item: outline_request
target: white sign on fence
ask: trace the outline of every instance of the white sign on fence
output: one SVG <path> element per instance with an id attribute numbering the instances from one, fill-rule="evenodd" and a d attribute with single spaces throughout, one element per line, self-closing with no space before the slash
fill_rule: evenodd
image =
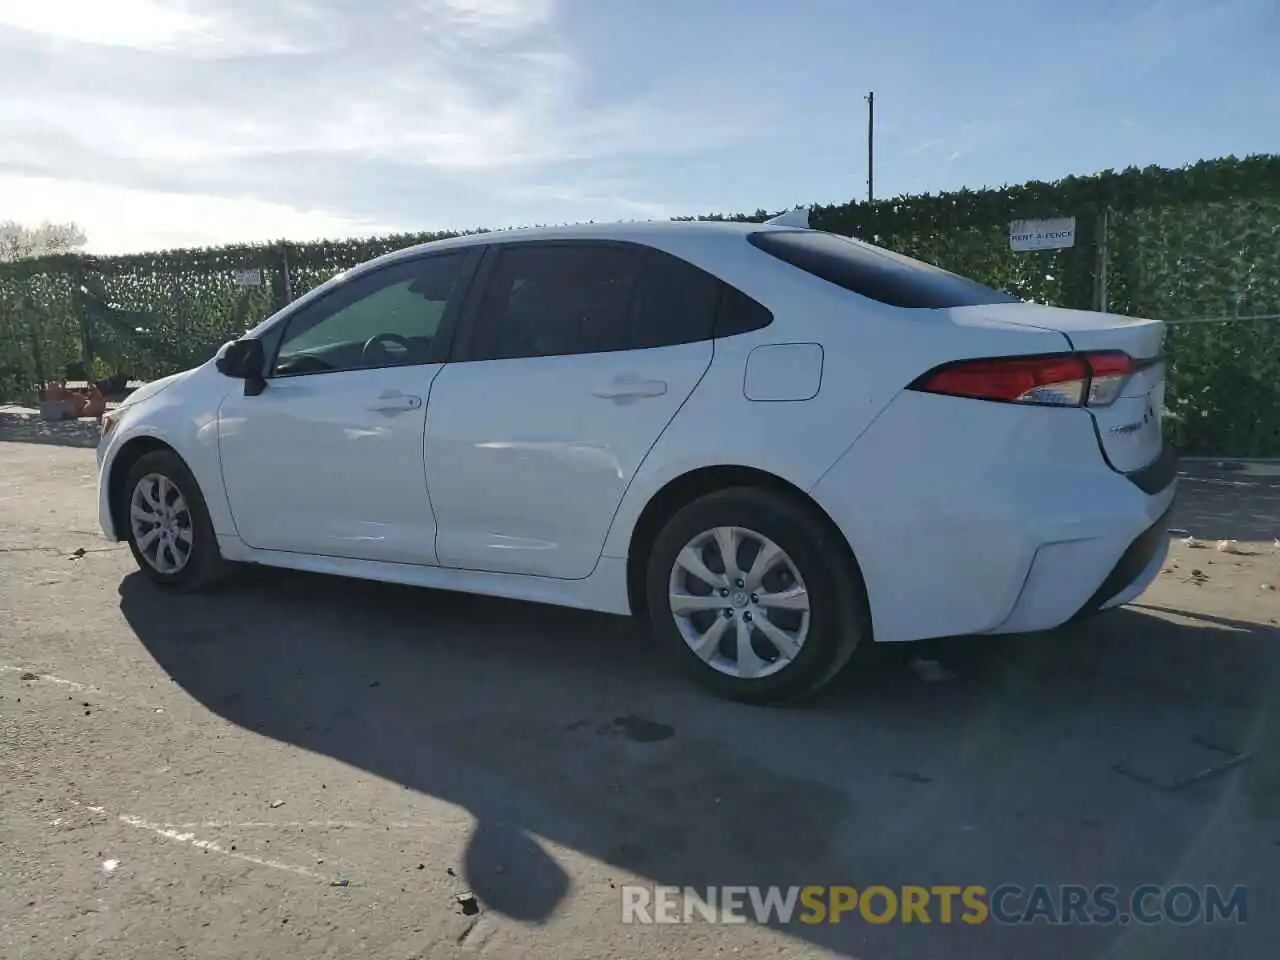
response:
<path id="1" fill-rule="evenodd" d="M 262 283 L 262 275 L 260 267 L 250 269 L 241 269 L 235 271 L 235 280 L 236 284 L 242 287 L 261 287 Z"/>
<path id="2" fill-rule="evenodd" d="M 1016 252 L 1069 248 L 1074 246 L 1076 229 L 1076 217 L 1071 217 L 1060 218 L 1015 220 L 1010 223 L 1010 249 Z"/>

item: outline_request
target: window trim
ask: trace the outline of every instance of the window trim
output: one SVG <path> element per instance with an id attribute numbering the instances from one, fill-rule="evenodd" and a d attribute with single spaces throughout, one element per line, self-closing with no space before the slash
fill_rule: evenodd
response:
<path id="1" fill-rule="evenodd" d="M 461 308 L 470 295 L 477 269 L 488 246 L 476 245 L 463 248 L 434 251 L 396 259 L 374 268 L 355 273 L 320 297 L 310 301 L 285 316 L 273 331 L 275 340 L 269 351 L 264 376 L 267 380 L 287 380 L 296 378 L 408 367 L 419 367 L 448 362 L 455 339 Z M 276 373 L 275 368 L 290 327 L 297 318 L 326 303 L 350 284 L 388 271 L 437 259 L 460 256 L 462 260 L 454 289 L 443 311 L 437 332 L 432 340 L 427 358 L 417 363 L 394 363 L 329 370 L 300 371 L 295 373 Z"/>

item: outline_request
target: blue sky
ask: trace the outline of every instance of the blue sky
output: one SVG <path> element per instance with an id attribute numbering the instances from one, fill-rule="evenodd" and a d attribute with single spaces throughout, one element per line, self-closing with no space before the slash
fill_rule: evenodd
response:
<path id="1" fill-rule="evenodd" d="M 877 196 L 1019 182 L 1136 164 L 1175 165 L 1212 156 L 1280 151 L 1280 4 L 1273 0 L 1021 0 L 682 0 L 0 0 L 0 219 L 77 219 L 101 252 L 209 243 L 584 220 L 636 219 L 845 200 L 865 195 L 865 92 L 877 93 Z"/>

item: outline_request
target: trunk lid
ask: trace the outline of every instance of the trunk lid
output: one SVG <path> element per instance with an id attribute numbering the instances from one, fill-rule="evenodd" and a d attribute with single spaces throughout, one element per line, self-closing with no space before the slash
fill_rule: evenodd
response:
<path id="1" fill-rule="evenodd" d="M 1136 471 L 1154 462 L 1162 451 L 1166 369 L 1161 355 L 1166 325 L 1161 321 L 1024 303 L 1004 303 L 954 308 L 950 311 L 958 322 L 981 320 L 1030 329 L 1055 331 L 1063 335 L 1077 352 L 1122 351 L 1139 363 L 1139 369 L 1126 382 L 1119 397 L 1109 406 L 1088 408 L 1096 424 L 1101 449 L 1114 469 L 1123 472 Z"/>

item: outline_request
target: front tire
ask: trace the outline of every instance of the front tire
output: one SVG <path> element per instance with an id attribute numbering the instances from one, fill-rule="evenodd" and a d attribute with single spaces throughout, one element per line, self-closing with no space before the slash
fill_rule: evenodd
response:
<path id="1" fill-rule="evenodd" d="M 782 495 L 757 487 L 725 489 L 702 497 L 677 512 L 658 535 L 646 565 L 646 598 L 649 617 L 657 638 L 695 680 L 724 698 L 758 704 L 784 703 L 818 691 L 845 666 L 859 643 L 870 634 L 865 587 L 842 537 L 810 509 Z"/>
<path id="2" fill-rule="evenodd" d="M 197 482 L 184 462 L 169 450 L 155 450 L 144 455 L 130 468 L 121 493 L 122 501 L 118 514 L 125 524 L 128 543 L 141 572 L 157 584 L 188 591 L 205 589 L 221 581 L 227 572 L 227 564 L 221 556 L 205 503 Z"/>

